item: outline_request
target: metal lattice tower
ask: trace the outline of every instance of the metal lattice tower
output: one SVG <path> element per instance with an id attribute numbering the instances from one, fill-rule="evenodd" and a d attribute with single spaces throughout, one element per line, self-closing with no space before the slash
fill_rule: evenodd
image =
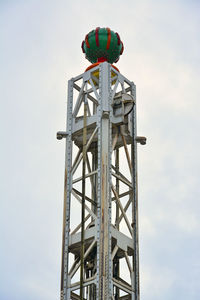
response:
<path id="1" fill-rule="evenodd" d="M 78 299 L 132 300 L 140 300 L 139 283 L 139 260 L 138 227 L 137 171 L 137 143 L 145 144 L 146 138 L 136 136 L 136 86 L 120 73 L 108 62 L 102 62 L 80 75 L 68 81 L 67 127 L 66 132 L 57 132 L 57 139 L 66 138 L 65 188 L 64 195 L 63 236 L 61 283 L 61 300 Z"/>
<path id="2" fill-rule="evenodd" d="M 144 143 L 146 138 L 136 137 L 136 104 L 135 85 L 116 70 L 109 63 L 105 62 L 68 82 L 67 132 L 58 132 L 58 138 L 66 137 L 66 155 L 65 178 L 64 207 L 63 238 L 62 273 L 61 284 L 61 299 L 65 300 L 72 299 L 131 299 L 139 300 L 138 214 L 137 193 L 137 142 Z"/>

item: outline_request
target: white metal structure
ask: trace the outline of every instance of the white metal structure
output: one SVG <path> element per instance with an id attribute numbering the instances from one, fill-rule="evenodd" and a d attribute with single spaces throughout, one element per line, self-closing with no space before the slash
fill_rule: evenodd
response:
<path id="1" fill-rule="evenodd" d="M 68 82 L 67 132 L 57 132 L 57 139 L 66 138 L 66 156 L 64 202 L 62 263 L 61 286 L 61 300 L 78 299 L 119 299 L 123 300 L 130 299 L 139 300 L 139 270 L 137 180 L 137 142 L 145 144 L 145 138 L 136 136 L 136 102 L 135 85 L 112 67 L 109 63 L 104 62 Z"/>

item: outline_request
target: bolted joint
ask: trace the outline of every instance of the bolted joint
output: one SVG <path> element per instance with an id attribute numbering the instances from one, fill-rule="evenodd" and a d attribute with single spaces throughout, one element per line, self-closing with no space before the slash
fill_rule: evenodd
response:
<path id="1" fill-rule="evenodd" d="M 142 136 L 137 136 L 135 139 L 137 143 L 140 143 L 141 145 L 145 145 L 146 143 L 147 138 Z"/>
<path id="2" fill-rule="evenodd" d="M 103 111 L 102 116 L 102 118 L 107 119 L 109 119 L 109 111 Z"/>
<path id="3" fill-rule="evenodd" d="M 57 134 L 56 138 L 59 140 L 60 140 L 67 137 L 68 133 L 64 131 L 58 131 Z"/>

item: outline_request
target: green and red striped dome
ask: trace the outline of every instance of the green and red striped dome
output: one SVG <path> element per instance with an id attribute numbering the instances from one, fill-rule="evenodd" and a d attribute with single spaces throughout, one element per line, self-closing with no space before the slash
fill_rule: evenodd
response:
<path id="1" fill-rule="evenodd" d="M 85 39 L 82 43 L 82 51 L 86 54 L 86 58 L 92 63 L 106 61 L 110 63 L 113 63 L 118 61 L 120 56 L 123 52 L 124 47 L 119 35 L 119 34 L 114 32 L 108 28 L 99 28 L 99 27 L 95 29 L 97 30 L 93 30 L 86 35 Z"/>

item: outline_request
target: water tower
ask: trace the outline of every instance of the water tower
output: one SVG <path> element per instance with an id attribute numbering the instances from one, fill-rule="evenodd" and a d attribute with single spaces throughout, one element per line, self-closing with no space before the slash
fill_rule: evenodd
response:
<path id="1" fill-rule="evenodd" d="M 65 171 L 62 259 L 61 282 L 61 300 L 77 299 L 136 300 L 140 300 L 139 283 L 139 256 L 138 233 L 137 163 L 137 143 L 146 144 L 146 138 L 137 136 L 136 129 L 136 87 L 134 83 L 122 75 L 113 63 L 117 62 L 123 51 L 123 44 L 119 35 L 108 28 L 97 28 L 87 34 L 82 44 L 82 50 L 88 60 L 93 64 L 82 74 L 68 81 L 67 120 L 67 127 L 65 132 L 61 131 L 56 134 L 58 139 L 66 138 Z"/>

